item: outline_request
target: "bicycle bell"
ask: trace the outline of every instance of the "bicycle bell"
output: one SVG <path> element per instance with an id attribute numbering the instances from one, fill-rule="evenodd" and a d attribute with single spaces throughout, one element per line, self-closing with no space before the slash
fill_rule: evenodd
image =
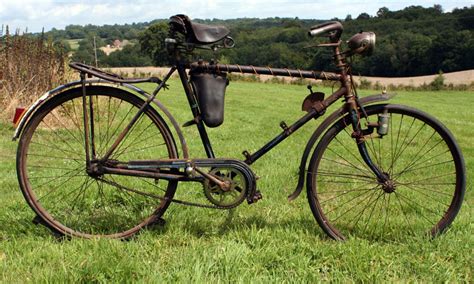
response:
<path id="1" fill-rule="evenodd" d="M 348 45 L 350 49 L 350 53 L 353 54 L 359 54 L 363 56 L 370 56 L 373 52 L 375 47 L 376 37 L 375 33 L 371 32 L 359 32 L 350 38 L 347 42 Z"/>

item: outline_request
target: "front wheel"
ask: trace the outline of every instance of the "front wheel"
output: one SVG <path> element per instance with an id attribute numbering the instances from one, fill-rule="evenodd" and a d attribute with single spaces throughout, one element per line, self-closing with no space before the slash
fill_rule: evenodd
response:
<path id="1" fill-rule="evenodd" d="M 409 107 L 398 105 L 376 105 L 367 108 L 368 119 L 361 119 L 361 128 L 368 122 L 377 122 L 379 115 L 389 116 L 387 135 L 379 135 L 376 130 L 364 137 L 370 157 L 377 166 L 388 177 L 389 181 L 381 184 L 360 156 L 355 140 L 351 137 L 352 128 L 349 116 L 343 117 L 331 126 L 321 139 L 311 159 L 307 176 L 307 195 L 312 212 L 322 229 L 333 239 L 343 240 L 350 236 L 369 238 L 403 238 L 406 234 L 414 235 L 427 234 L 434 237 L 445 230 L 452 222 L 460 209 L 465 189 L 465 169 L 462 154 L 451 133 L 438 121 L 425 113 Z"/>

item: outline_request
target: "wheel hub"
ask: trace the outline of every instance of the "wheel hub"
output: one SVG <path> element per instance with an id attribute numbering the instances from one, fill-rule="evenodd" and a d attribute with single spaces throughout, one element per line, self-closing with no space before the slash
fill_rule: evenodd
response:
<path id="1" fill-rule="evenodd" d="M 385 181 L 382 185 L 382 190 L 387 193 L 391 193 L 395 192 L 396 188 L 396 185 L 394 181 L 389 179 L 390 180 Z"/>
<path id="2" fill-rule="evenodd" d="M 102 176 L 104 173 L 102 166 L 99 162 L 100 161 L 91 161 L 91 163 L 89 167 L 87 167 L 86 171 L 89 176 L 93 178 L 97 178 Z"/>

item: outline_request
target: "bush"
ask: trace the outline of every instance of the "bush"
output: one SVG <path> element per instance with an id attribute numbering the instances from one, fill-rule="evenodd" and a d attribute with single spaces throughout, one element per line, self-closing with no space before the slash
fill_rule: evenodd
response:
<path id="1" fill-rule="evenodd" d="M 443 90 L 445 86 L 444 83 L 445 78 L 444 77 L 442 72 L 440 71 L 438 75 L 430 84 L 431 89 L 434 90 Z"/>
<path id="2" fill-rule="evenodd" d="M 360 84 L 359 88 L 362 89 L 371 89 L 372 85 L 372 83 L 368 80 L 364 78 L 361 78 L 360 80 Z"/>

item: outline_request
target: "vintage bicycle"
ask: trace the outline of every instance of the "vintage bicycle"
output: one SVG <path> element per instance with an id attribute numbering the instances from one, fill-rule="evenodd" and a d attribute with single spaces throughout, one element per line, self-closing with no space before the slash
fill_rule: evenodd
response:
<path id="1" fill-rule="evenodd" d="M 352 236 L 383 236 L 397 230 L 411 235 L 426 234 L 433 237 L 444 231 L 453 221 L 461 207 L 465 190 L 465 168 L 462 154 L 452 134 L 435 118 L 411 107 L 386 103 L 392 96 L 385 93 L 359 98 L 351 73 L 350 56 L 371 55 L 375 45 L 375 33 L 361 32 L 348 39 L 346 51 L 341 40 L 343 26 L 337 20 L 312 27 L 308 34 L 328 38 L 327 42 L 317 45 L 332 48 L 337 72 L 312 71 L 222 64 L 190 59 L 197 49 L 216 50 L 233 47 L 234 43 L 227 28 L 196 23 L 183 14 L 170 17 L 169 35 L 165 42 L 173 65 L 163 79 L 155 78 L 128 79 L 81 63 L 70 63 L 71 67 L 79 71 L 80 80 L 56 88 L 48 92 L 29 108 L 19 123 L 13 138 L 19 138 L 17 156 L 18 180 L 25 199 L 36 214 L 35 223 L 45 225 L 56 234 L 89 238 L 99 236 L 114 238 L 128 238 L 143 228 L 161 222 L 163 215 L 171 203 L 220 209 L 231 209 L 246 201 L 251 204 L 262 198 L 251 165 L 305 124 L 324 115 L 328 107 L 342 99 L 344 105 L 332 113 L 316 128 L 304 149 L 300 164 L 298 185 L 290 200 L 297 199 L 306 183 L 308 201 L 315 219 L 327 235 L 336 240 L 343 240 Z M 228 82 L 227 74 L 231 72 L 274 75 L 339 82 L 340 88 L 329 96 L 311 90 L 301 105 L 305 114 L 291 126 L 281 122 L 282 132 L 253 154 L 244 150 L 244 159 L 216 158 L 205 127 L 218 127 L 223 122 L 224 96 Z M 192 158 L 178 122 L 156 96 L 168 86 L 167 82 L 174 72 L 178 73 L 194 119 L 182 125 L 197 127 L 207 158 Z M 203 188 L 207 203 L 174 198 L 178 183 L 196 183 Z M 146 82 L 158 84 L 151 94 L 133 84 Z"/>

